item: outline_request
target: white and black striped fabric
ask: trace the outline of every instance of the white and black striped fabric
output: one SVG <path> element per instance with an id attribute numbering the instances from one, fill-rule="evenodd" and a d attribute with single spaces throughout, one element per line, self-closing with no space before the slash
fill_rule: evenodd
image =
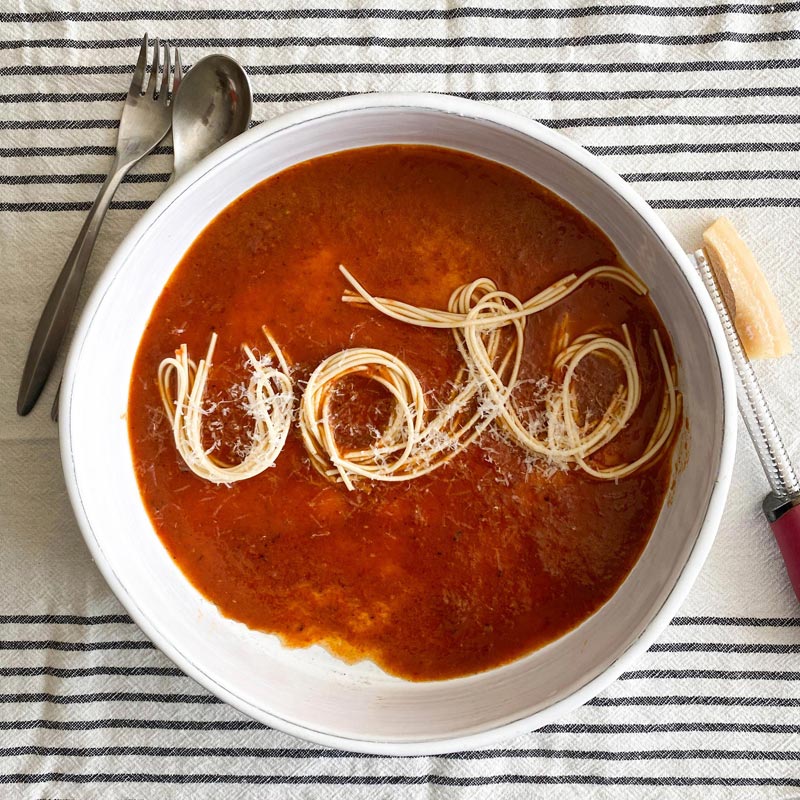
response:
<path id="1" fill-rule="evenodd" d="M 800 796 L 800 613 L 759 507 L 766 485 L 748 441 L 740 434 L 737 468 L 724 521 L 711 557 L 680 615 L 641 662 L 597 699 L 558 723 L 495 748 L 436 758 L 381 759 L 320 749 L 253 723 L 208 694 L 158 653 L 123 613 L 93 565 L 71 515 L 61 478 L 56 429 L 48 418 L 53 386 L 28 419 L 14 416 L 15 395 L 27 347 L 41 308 L 111 160 L 121 103 L 143 31 L 179 45 L 187 63 L 216 50 L 234 54 L 252 75 L 256 122 L 323 98 L 368 91 L 444 91 L 503 106 L 548 124 L 602 157 L 649 199 L 688 250 L 697 246 L 702 228 L 722 212 L 730 216 L 756 250 L 784 307 L 796 345 L 800 337 L 800 2 L 715 2 L 660 0 L 633 2 L 466 0 L 444 4 L 410 0 L 274 0 L 270 3 L 142 0 L 48 2 L 0 1 L 0 651 L 0 798 L 511 798 L 522 797 L 795 798 Z M 124 182 L 101 232 L 89 284 L 128 229 L 162 189 L 171 167 L 170 147 L 165 144 Z M 800 359 L 757 365 L 793 456 L 800 461 Z"/>

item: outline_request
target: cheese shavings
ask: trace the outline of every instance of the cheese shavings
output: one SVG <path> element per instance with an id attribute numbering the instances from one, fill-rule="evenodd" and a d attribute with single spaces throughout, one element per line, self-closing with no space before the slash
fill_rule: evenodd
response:
<path id="1" fill-rule="evenodd" d="M 294 402 L 293 387 L 288 364 L 280 348 L 267 329 L 262 328 L 277 361 L 277 366 L 271 366 L 270 359 L 258 358 L 247 345 L 242 346 L 252 373 L 245 394 L 245 403 L 248 413 L 254 420 L 251 443 L 240 463 L 234 465 L 226 464 L 214 456 L 212 448 L 206 449 L 203 443 L 204 396 L 217 339 L 216 333 L 212 334 L 206 357 L 196 365 L 189 357 L 187 346 L 183 343 L 172 358 L 165 358 L 158 368 L 158 383 L 163 406 L 171 424 L 176 448 L 189 469 L 201 478 L 217 484 L 229 484 L 256 476 L 274 464 L 284 445 L 292 423 Z"/>
<path id="2" fill-rule="evenodd" d="M 523 419 L 515 403 L 514 390 L 521 386 L 520 373 L 527 318 L 555 304 L 592 279 L 613 280 L 642 295 L 647 289 L 636 276 L 617 266 L 599 266 L 579 276 L 569 275 L 524 302 L 485 277 L 463 285 L 451 294 L 446 310 L 422 307 L 371 295 L 343 266 L 339 267 L 352 289 L 345 290 L 342 301 L 370 307 L 410 325 L 450 330 L 463 363 L 447 400 L 430 409 L 420 380 L 410 367 L 394 355 L 375 348 L 351 348 L 337 352 L 320 363 L 309 378 L 302 395 L 298 426 L 312 465 L 322 475 L 353 490 L 357 481 L 407 481 L 427 474 L 456 458 L 495 422 L 506 437 L 525 450 L 530 458 L 541 458 L 555 468 L 574 467 L 599 480 L 616 480 L 632 474 L 655 460 L 672 437 L 680 411 L 680 395 L 657 330 L 652 333 L 663 376 L 663 397 L 658 419 L 642 454 L 633 461 L 603 466 L 593 458 L 626 428 L 641 401 L 641 382 L 631 337 L 624 324 L 621 339 L 590 332 L 570 341 L 565 322 L 557 332 L 551 377 L 540 379 L 550 387 L 543 397 L 544 419 Z M 250 444 L 238 465 L 224 464 L 203 442 L 204 395 L 217 337 L 212 335 L 206 357 L 196 365 L 189 358 L 186 344 L 160 364 L 157 381 L 179 454 L 196 475 L 212 482 L 228 484 L 255 476 L 274 464 L 286 441 L 293 419 L 294 395 L 288 364 L 276 341 L 263 329 L 276 360 L 258 358 L 243 344 L 252 375 L 245 393 L 246 410 L 255 421 Z M 372 444 L 344 450 L 337 441 L 333 402 L 338 384 L 353 375 L 377 382 L 392 397 L 392 411 L 382 430 L 375 430 Z M 575 390 L 576 372 L 584 359 L 591 357 L 617 361 L 624 376 L 601 414 L 582 419 Z"/>
<path id="3" fill-rule="evenodd" d="M 556 303 L 591 279 L 615 280 L 642 295 L 647 289 L 637 277 L 620 267 L 600 266 L 578 276 L 570 275 L 524 302 L 507 292 L 499 291 L 493 282 L 484 278 L 459 287 L 451 296 L 447 311 L 415 306 L 396 300 L 372 296 L 342 265 L 339 269 L 353 288 L 344 292 L 342 301 L 371 307 L 392 318 L 416 326 L 451 330 L 464 363 L 455 395 L 429 423 L 418 379 L 407 366 L 382 351 L 347 351 L 349 362 L 372 378 L 392 358 L 391 376 L 376 377 L 391 391 L 397 404 L 391 421 L 373 451 L 345 454 L 338 450 L 330 421 L 327 401 L 332 385 L 349 373 L 333 355 L 315 372 L 308 386 L 314 391 L 302 400 L 306 414 L 301 416 L 304 439 L 317 469 L 324 475 L 336 475 L 352 489 L 351 476 L 358 475 L 379 480 L 406 480 L 431 471 L 453 459 L 496 419 L 520 447 L 555 464 L 574 465 L 595 478 L 612 481 L 627 476 L 652 462 L 670 440 L 679 414 L 680 397 L 657 330 L 652 332 L 664 378 L 664 395 L 658 420 L 643 453 L 632 462 L 600 467 L 587 460 L 619 436 L 638 407 L 641 396 L 640 378 L 629 331 L 622 325 L 623 341 L 593 333 L 580 336 L 570 343 L 564 333 L 563 346 L 553 361 L 553 374 L 562 374 L 560 387 L 547 395 L 545 437 L 521 420 L 511 397 L 518 382 L 526 318 Z M 619 361 L 625 378 L 596 422 L 580 422 L 574 383 L 579 364 L 590 355 Z M 452 435 L 450 421 L 463 417 L 477 398 L 478 407 Z M 434 434 L 450 434 L 448 452 L 442 452 Z M 513 326 L 513 338 L 502 348 L 499 341 L 506 326 Z M 400 453 L 388 465 L 385 456 Z"/>
<path id="4" fill-rule="evenodd" d="M 524 318 L 511 318 L 514 338 L 503 346 L 501 339 L 502 324 L 485 321 L 520 310 L 520 304 L 513 296 L 498 291 L 491 280 L 481 279 L 457 289 L 451 296 L 447 312 L 481 324 L 470 325 L 465 331 L 453 328 L 457 346 L 465 362 L 448 400 L 436 411 L 430 411 L 419 378 L 403 361 L 384 351 L 370 348 L 353 348 L 336 353 L 323 361 L 311 375 L 302 398 L 299 419 L 301 434 L 313 466 L 326 477 L 340 480 L 351 490 L 355 478 L 390 482 L 410 480 L 429 473 L 450 461 L 479 437 L 501 412 L 502 404 L 490 410 L 480 397 L 478 373 L 469 359 L 469 350 L 477 345 L 501 380 L 516 381 L 520 365 Z M 337 445 L 331 410 L 331 402 L 336 385 L 347 376 L 355 374 L 376 381 L 388 391 L 394 401 L 393 411 L 386 426 L 370 448 L 346 452 Z"/>

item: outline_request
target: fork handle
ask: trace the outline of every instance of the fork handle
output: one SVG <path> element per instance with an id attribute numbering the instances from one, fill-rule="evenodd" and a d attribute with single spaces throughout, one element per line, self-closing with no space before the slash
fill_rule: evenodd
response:
<path id="1" fill-rule="evenodd" d="M 59 351 L 68 331 L 73 313 L 77 303 L 86 269 L 92 253 L 96 238 L 113 195 L 131 165 L 116 161 L 98 194 L 68 257 L 53 287 L 40 319 L 29 350 L 21 381 L 17 402 L 17 413 L 24 416 L 31 411 L 39 397 L 56 360 Z"/>

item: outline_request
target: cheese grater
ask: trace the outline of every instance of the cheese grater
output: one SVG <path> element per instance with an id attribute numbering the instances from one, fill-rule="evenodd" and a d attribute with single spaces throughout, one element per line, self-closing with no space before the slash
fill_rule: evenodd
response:
<path id="1" fill-rule="evenodd" d="M 770 489 L 761 506 L 775 536 L 796 596 L 800 599 L 800 483 L 788 455 L 756 375 L 748 358 L 736 329 L 721 283 L 725 278 L 713 270 L 702 248 L 690 255 L 711 297 L 721 322 L 735 369 L 738 407 L 765 473 Z"/>

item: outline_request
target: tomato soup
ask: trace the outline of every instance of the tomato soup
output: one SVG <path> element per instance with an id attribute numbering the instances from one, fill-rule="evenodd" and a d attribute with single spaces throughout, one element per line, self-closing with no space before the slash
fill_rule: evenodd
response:
<path id="1" fill-rule="evenodd" d="M 628 574 L 650 537 L 670 482 L 670 448 L 633 475 L 609 481 L 535 459 L 493 427 L 441 468 L 409 481 L 359 483 L 351 490 L 314 470 L 295 427 L 273 466 L 253 478 L 228 485 L 207 482 L 188 469 L 177 452 L 156 383 L 159 363 L 183 344 L 199 359 L 214 332 L 218 338 L 206 393 L 205 432 L 220 457 L 234 464 L 248 444 L 248 421 L 239 401 L 249 375 L 241 344 L 265 351 L 264 324 L 289 358 L 298 395 L 318 363 L 340 349 L 377 347 L 407 362 L 432 400 L 443 397 L 462 365 L 451 331 L 411 326 L 366 307 L 341 302 L 347 285 L 337 267 L 344 265 L 371 293 L 426 307 L 445 308 L 454 288 L 483 276 L 519 298 L 528 298 L 564 276 L 600 265 L 624 265 L 609 239 L 580 213 L 534 181 L 510 168 L 464 153 L 426 146 L 398 145 L 346 151 L 304 162 L 261 182 L 230 205 L 207 226 L 177 266 L 153 310 L 135 359 L 128 408 L 130 442 L 141 494 L 157 534 L 185 577 L 226 616 L 279 637 L 289 647 L 320 644 L 348 662 L 369 658 L 387 672 L 410 680 L 437 680 L 467 675 L 509 662 L 568 632 L 608 600 Z M 624 431 L 597 458 L 634 460 L 648 443 L 661 411 L 664 381 L 652 332 L 657 331 L 671 360 L 670 340 L 651 300 L 618 282 L 593 280 L 527 320 L 520 372 L 520 395 L 551 373 L 556 339 L 589 331 L 629 331 L 643 394 Z M 381 424 L 388 412 L 385 391 L 356 377 L 345 385 L 354 431 Z M 620 372 L 598 360 L 581 366 L 581 403 L 613 394 Z"/>

